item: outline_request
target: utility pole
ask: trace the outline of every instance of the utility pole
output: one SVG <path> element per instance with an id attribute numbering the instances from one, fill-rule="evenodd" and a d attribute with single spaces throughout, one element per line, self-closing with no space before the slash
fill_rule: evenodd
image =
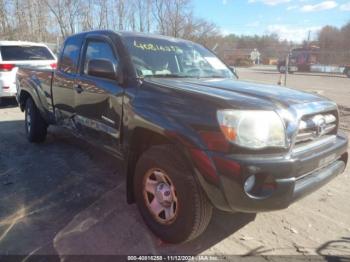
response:
<path id="1" fill-rule="evenodd" d="M 289 55 L 291 51 L 290 49 L 286 57 L 285 70 L 284 86 L 288 85 L 287 84 L 287 79 L 289 68 Z"/>

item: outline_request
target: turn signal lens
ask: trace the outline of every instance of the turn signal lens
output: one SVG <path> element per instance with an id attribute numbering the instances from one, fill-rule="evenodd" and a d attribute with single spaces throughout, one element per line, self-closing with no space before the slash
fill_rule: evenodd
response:
<path id="1" fill-rule="evenodd" d="M 233 141 L 235 140 L 237 135 L 236 130 L 232 127 L 221 125 L 220 127 L 222 131 L 225 136 L 229 141 Z"/>
<path id="2" fill-rule="evenodd" d="M 223 133 L 224 132 L 216 131 L 199 131 L 199 133 L 201 137 L 206 144 L 209 150 L 222 152 L 226 152 L 228 151 L 230 147 L 230 143 L 229 142 Z"/>

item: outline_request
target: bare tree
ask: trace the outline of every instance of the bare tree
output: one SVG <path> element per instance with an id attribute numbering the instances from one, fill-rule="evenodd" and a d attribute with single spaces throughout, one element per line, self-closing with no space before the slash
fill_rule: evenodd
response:
<path id="1" fill-rule="evenodd" d="M 7 1 L 5 0 L 0 0 L 0 37 L 1 35 L 5 35 L 8 33 L 9 25 L 8 8 Z"/>
<path id="2" fill-rule="evenodd" d="M 336 27 L 330 26 L 326 26 L 321 29 L 318 35 L 318 39 L 317 43 L 320 47 L 319 58 L 320 62 L 326 64 L 337 64 L 348 63 L 350 59 L 350 52 L 349 50 L 350 46 L 349 42 L 350 32 L 350 22 L 339 29 Z"/>
<path id="3" fill-rule="evenodd" d="M 341 28 L 342 41 L 342 45 L 343 49 L 348 50 L 346 51 L 350 52 L 350 20 L 348 23 Z"/>
<path id="4" fill-rule="evenodd" d="M 36 36 L 39 41 L 47 41 L 49 33 L 48 34 L 47 26 L 49 23 L 49 10 L 47 6 L 44 2 L 43 0 L 28 0 L 28 5 L 27 14 L 29 19 L 29 23 L 31 26 L 31 36 Z"/>
<path id="5" fill-rule="evenodd" d="M 94 0 L 86 0 L 81 7 L 81 17 L 80 21 L 81 29 L 84 31 L 86 31 L 94 29 Z"/>
<path id="6" fill-rule="evenodd" d="M 165 0 L 154 0 L 153 9 L 153 14 L 155 19 L 157 23 L 157 29 L 160 34 L 166 34 L 167 32 L 166 27 L 166 5 Z"/>
<path id="7" fill-rule="evenodd" d="M 151 30 L 151 12 L 152 4 L 151 0 L 134 0 L 135 2 L 133 6 L 134 7 L 132 11 L 137 14 L 138 26 L 137 31 L 144 32 L 150 32 Z"/>
<path id="8" fill-rule="evenodd" d="M 127 11 L 126 8 L 125 0 L 117 0 L 115 4 L 116 6 L 118 18 L 118 30 L 124 30 L 125 28 L 125 15 Z"/>
<path id="9" fill-rule="evenodd" d="M 219 28 L 214 24 L 206 21 L 202 19 L 198 19 L 191 17 L 190 17 L 186 24 L 184 28 L 184 31 L 182 37 L 202 44 L 210 48 L 214 47 L 214 46 L 219 41 L 217 38 L 221 37 Z"/>
<path id="10" fill-rule="evenodd" d="M 97 9 L 97 20 L 98 18 L 97 28 L 102 29 L 106 29 L 109 27 L 108 18 L 108 1 L 106 0 L 96 0 L 95 8 Z"/>
<path id="11" fill-rule="evenodd" d="M 82 6 L 82 0 L 44 0 L 49 9 L 53 15 L 55 17 L 60 29 L 61 35 L 64 38 L 69 35 L 75 33 L 78 20 L 79 16 L 80 6 Z"/>
<path id="12" fill-rule="evenodd" d="M 157 23 L 156 27 L 159 33 L 176 37 L 181 37 L 185 34 L 186 29 L 188 34 L 189 26 L 188 26 L 194 19 L 191 11 L 190 4 L 190 0 L 153 0 L 153 15 Z"/>

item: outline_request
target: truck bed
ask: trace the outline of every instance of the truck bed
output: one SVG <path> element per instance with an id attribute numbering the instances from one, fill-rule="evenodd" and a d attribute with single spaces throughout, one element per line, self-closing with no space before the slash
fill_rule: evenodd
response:
<path id="1" fill-rule="evenodd" d="M 36 103 L 44 118 L 51 124 L 54 120 L 54 109 L 52 95 L 52 86 L 54 71 L 51 69 L 39 69 L 31 67 L 19 67 L 16 78 L 17 93 L 23 95 L 20 91 L 24 91 L 32 96 L 34 100 L 37 100 Z M 21 109 L 23 110 L 25 105 L 20 105 Z M 17 100 L 20 101 L 18 94 L 17 96 Z"/>

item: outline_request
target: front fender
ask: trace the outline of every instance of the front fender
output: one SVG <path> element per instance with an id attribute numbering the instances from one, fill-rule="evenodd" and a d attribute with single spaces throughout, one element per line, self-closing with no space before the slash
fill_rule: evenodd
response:
<path id="1" fill-rule="evenodd" d="M 134 143 L 133 139 L 136 139 L 135 133 L 139 129 L 147 130 L 151 134 L 155 134 L 164 137 L 164 141 L 173 144 L 183 156 L 199 184 L 213 205 L 222 210 L 230 211 L 225 197 L 222 193 L 221 186 L 218 180 L 217 174 L 214 165 L 206 152 L 206 146 L 200 138 L 199 134 L 189 126 L 184 125 L 177 121 L 172 117 L 155 110 L 151 110 L 149 108 L 146 110 L 134 110 L 132 119 L 128 119 L 127 128 L 123 133 L 128 135 L 124 137 L 125 141 L 128 145 L 132 145 Z M 136 163 L 133 158 L 135 156 L 132 148 L 129 148 L 127 156 L 134 160 L 128 161 L 127 176 L 127 192 L 128 203 L 133 203 L 133 193 L 132 189 L 134 170 Z M 153 138 L 149 137 L 149 141 Z"/>
<path id="2" fill-rule="evenodd" d="M 205 145 L 201 139 L 196 131 L 189 126 L 184 123 L 180 122 L 172 116 L 165 113 L 164 114 L 160 112 L 154 108 L 153 109 L 148 107 L 147 109 L 141 107 L 139 108 L 134 108 L 132 111 L 126 112 L 126 115 L 130 116 L 124 124 L 124 142 L 129 146 L 132 142 L 134 131 L 141 128 L 160 135 L 163 136 L 174 144 L 187 148 L 196 148 L 204 150 L 205 149 Z"/>

